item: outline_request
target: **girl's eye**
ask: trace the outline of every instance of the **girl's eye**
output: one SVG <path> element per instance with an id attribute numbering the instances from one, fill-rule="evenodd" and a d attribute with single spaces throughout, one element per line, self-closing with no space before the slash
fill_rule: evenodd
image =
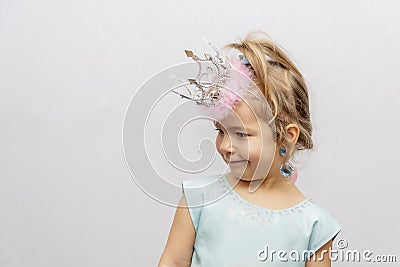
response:
<path id="1" fill-rule="evenodd" d="M 239 137 L 244 138 L 249 136 L 249 135 L 245 133 L 238 132 L 235 134 Z"/>
<path id="2" fill-rule="evenodd" d="M 218 133 L 219 135 L 223 135 L 223 131 L 220 129 L 216 129 L 218 128 L 214 129 L 219 132 Z"/>

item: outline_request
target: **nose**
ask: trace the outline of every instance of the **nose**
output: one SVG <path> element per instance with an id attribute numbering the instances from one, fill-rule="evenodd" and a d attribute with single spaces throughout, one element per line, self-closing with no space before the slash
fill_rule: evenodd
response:
<path id="1" fill-rule="evenodd" d="M 235 152 L 235 147 L 233 146 L 231 138 L 230 139 L 229 135 L 225 135 L 222 140 L 219 146 L 220 153 L 225 154 L 227 154 L 228 159 L 229 158 L 231 154 Z"/>

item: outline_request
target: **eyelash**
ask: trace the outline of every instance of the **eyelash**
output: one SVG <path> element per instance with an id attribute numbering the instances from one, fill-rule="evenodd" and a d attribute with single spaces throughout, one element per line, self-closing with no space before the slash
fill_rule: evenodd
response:
<path id="1" fill-rule="evenodd" d="M 236 132 L 236 136 L 237 135 L 241 138 L 245 138 L 249 136 L 251 136 L 245 133 L 240 132 Z M 218 131 L 218 134 L 221 135 L 223 134 L 223 131 L 221 129 L 215 128 L 216 131 Z"/>
<path id="2" fill-rule="evenodd" d="M 224 133 L 223 132 L 221 129 L 215 128 L 216 132 L 217 130 L 219 135 Z"/>

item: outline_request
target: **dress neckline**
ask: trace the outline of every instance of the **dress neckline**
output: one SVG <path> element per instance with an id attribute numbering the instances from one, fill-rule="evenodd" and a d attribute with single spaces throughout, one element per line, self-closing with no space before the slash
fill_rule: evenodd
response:
<path id="1" fill-rule="evenodd" d="M 227 186 L 229 190 L 229 191 L 233 192 L 233 194 L 245 203 L 256 208 L 271 212 L 280 212 L 289 211 L 301 206 L 307 203 L 307 202 L 311 202 L 313 200 L 311 198 L 307 198 L 300 202 L 290 207 L 282 209 L 271 209 L 264 207 L 258 205 L 250 202 L 245 199 L 236 192 L 229 182 L 227 176 L 222 174 L 222 179 L 223 181 Z"/>

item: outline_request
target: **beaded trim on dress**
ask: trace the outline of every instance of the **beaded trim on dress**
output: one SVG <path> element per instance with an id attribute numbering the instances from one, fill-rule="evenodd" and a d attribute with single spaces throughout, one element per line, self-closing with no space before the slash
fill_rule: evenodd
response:
<path id="1" fill-rule="evenodd" d="M 238 212 L 242 215 L 254 221 L 262 223 L 270 222 L 271 224 L 276 216 L 289 216 L 289 215 L 302 213 L 304 209 L 310 207 L 313 200 L 309 198 L 299 203 L 292 207 L 286 209 L 276 210 L 268 209 L 248 202 L 236 193 L 232 187 L 229 183 L 224 175 L 220 175 L 220 179 L 218 179 L 218 183 L 220 184 L 222 193 L 231 199 L 236 203 L 235 207 L 228 212 L 231 214 L 237 214 Z"/>

